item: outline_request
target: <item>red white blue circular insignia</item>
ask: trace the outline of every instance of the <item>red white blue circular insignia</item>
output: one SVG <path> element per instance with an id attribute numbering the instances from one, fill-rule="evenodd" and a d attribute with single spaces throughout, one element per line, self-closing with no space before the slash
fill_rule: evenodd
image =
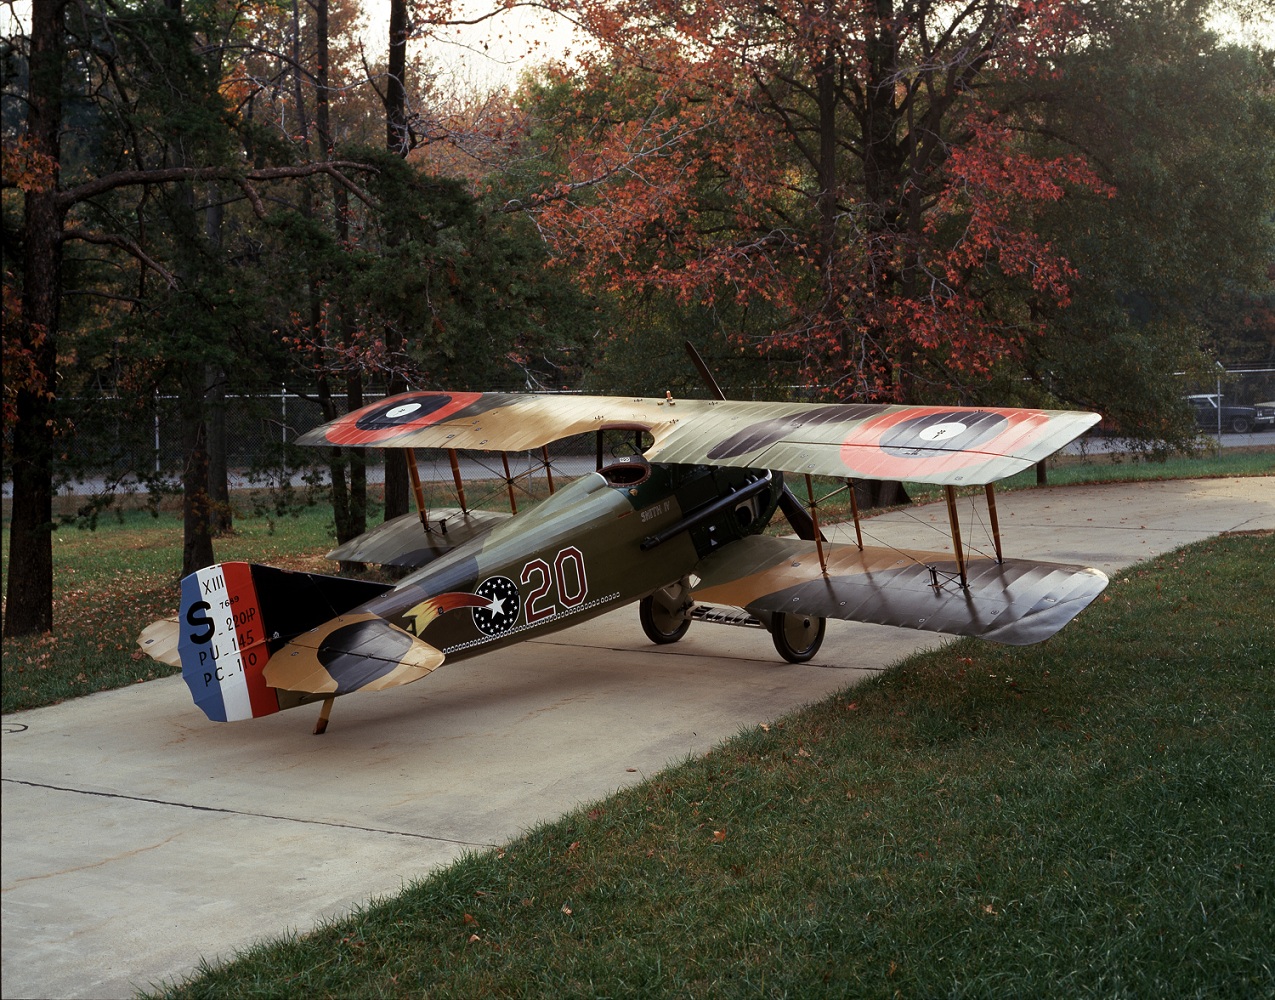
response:
<path id="1" fill-rule="evenodd" d="M 996 456 L 1009 453 L 1033 437 L 1037 428 L 1048 423 L 1048 416 L 1038 411 L 1002 408 L 964 409 L 938 407 L 909 407 L 872 418 L 855 428 L 843 442 L 842 456 L 847 466 L 859 475 L 885 479 L 906 479 L 940 456 L 945 468 L 969 468 L 983 463 Z"/>
<path id="2" fill-rule="evenodd" d="M 351 413 L 334 422 L 326 431 L 326 439 L 333 445 L 357 446 L 382 443 L 410 431 L 427 427 L 443 421 L 480 399 L 483 394 L 476 392 L 417 392 L 394 396 Z"/>

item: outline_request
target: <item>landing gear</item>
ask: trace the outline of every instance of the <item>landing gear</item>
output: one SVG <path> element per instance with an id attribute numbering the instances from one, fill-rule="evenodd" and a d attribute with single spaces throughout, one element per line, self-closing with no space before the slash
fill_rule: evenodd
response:
<path id="1" fill-rule="evenodd" d="M 784 660 L 793 663 L 807 662 L 817 653 L 823 641 L 826 627 L 826 619 L 798 613 L 777 612 L 773 615 L 770 629 L 775 649 Z"/>
<path id="2" fill-rule="evenodd" d="M 652 595 L 644 598 L 639 602 L 639 620 L 645 634 L 654 644 L 670 644 L 679 641 L 689 629 L 691 620 L 670 610 Z"/>

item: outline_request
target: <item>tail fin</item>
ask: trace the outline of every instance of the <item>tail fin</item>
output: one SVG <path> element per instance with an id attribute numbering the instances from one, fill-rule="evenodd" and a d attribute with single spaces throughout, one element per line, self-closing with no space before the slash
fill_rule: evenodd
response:
<path id="1" fill-rule="evenodd" d="M 199 706 L 212 721 L 232 721 L 268 715 L 297 703 L 291 700 L 281 705 L 276 690 L 268 684 L 263 672 L 272 652 L 297 635 L 304 633 L 384 592 L 387 585 L 314 574 L 290 572 L 243 562 L 231 562 L 204 568 L 182 579 L 177 646 L 183 678 Z"/>

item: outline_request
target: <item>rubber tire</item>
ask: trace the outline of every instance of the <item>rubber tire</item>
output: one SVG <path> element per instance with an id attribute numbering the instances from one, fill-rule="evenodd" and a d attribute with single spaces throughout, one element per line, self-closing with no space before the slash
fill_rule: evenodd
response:
<path id="1" fill-rule="evenodd" d="M 1251 430 L 1249 418 L 1244 417 L 1234 417 L 1231 422 L 1231 429 L 1237 433 L 1247 433 Z"/>
<path id="2" fill-rule="evenodd" d="M 771 633 L 775 649 L 783 659 L 791 663 L 803 663 L 813 658 L 821 647 L 826 629 L 826 619 L 800 614 L 777 612 L 772 616 Z"/>
<path id="3" fill-rule="evenodd" d="M 642 629 L 651 642 L 660 645 L 671 644 L 680 640 L 689 629 L 692 620 L 688 617 L 678 620 L 674 619 L 663 607 L 655 602 L 653 596 L 647 596 L 639 601 L 639 618 Z M 675 626 L 671 629 L 666 628 L 671 624 Z"/>

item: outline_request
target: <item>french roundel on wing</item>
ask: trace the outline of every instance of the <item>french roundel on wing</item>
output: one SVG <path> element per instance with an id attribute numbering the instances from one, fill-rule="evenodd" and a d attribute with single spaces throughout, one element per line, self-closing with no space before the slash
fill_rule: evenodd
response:
<path id="1" fill-rule="evenodd" d="M 415 392 L 396 396 L 348 414 L 331 425 L 326 434 L 327 440 L 334 445 L 356 446 L 382 443 L 406 432 L 439 423 L 480 399 L 482 394 L 478 392 Z"/>
<path id="2" fill-rule="evenodd" d="M 970 467 L 983 463 L 991 456 L 1008 453 L 1032 437 L 1034 429 L 1048 422 L 1048 417 L 1038 411 L 1015 409 L 954 409 L 938 407 L 912 407 L 870 419 L 856 428 L 843 443 L 843 460 L 861 475 L 901 480 L 925 471 L 927 463 L 941 462 L 945 469 Z"/>

